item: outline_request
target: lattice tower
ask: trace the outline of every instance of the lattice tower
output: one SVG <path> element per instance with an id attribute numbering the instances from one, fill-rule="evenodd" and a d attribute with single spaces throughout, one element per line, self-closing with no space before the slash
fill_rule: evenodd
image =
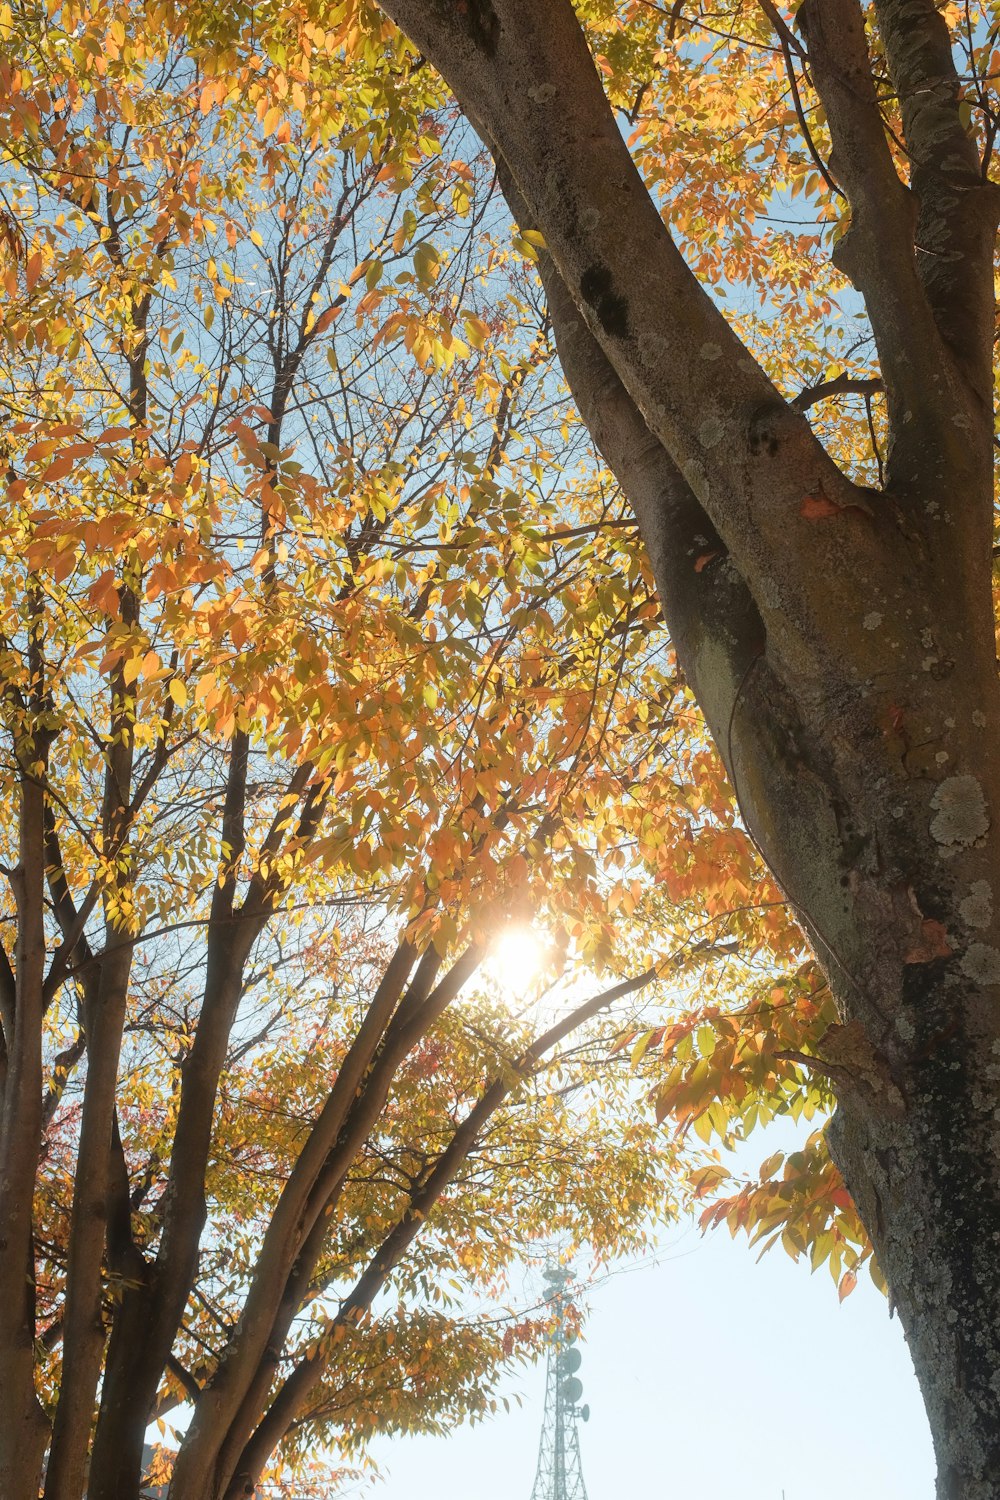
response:
<path id="1" fill-rule="evenodd" d="M 575 1346 L 576 1334 L 567 1317 L 570 1295 L 571 1274 L 563 1268 L 551 1267 L 545 1274 L 553 1320 L 547 1358 L 545 1404 L 537 1467 L 531 1500 L 587 1500 L 579 1450 L 578 1423 L 589 1419 L 589 1407 L 580 1405 L 582 1385 L 577 1373 L 581 1363 L 580 1351 Z"/>

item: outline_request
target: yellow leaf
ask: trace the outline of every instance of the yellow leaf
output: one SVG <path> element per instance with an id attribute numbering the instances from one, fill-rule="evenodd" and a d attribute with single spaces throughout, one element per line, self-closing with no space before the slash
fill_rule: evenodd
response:
<path id="1" fill-rule="evenodd" d="M 472 314 L 468 314 L 463 319 L 463 324 L 466 336 L 470 345 L 477 350 L 482 350 L 489 333 L 489 327 L 483 320 Z"/>

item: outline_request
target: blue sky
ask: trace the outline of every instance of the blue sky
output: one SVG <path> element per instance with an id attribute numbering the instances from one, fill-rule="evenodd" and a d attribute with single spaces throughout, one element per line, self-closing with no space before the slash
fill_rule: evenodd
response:
<path id="1" fill-rule="evenodd" d="M 776 1247 L 758 1264 L 743 1240 L 732 1241 L 725 1229 L 703 1238 L 695 1229 L 667 1232 L 658 1259 L 620 1272 L 593 1287 L 580 1373 L 593 1416 L 581 1430 L 581 1447 L 589 1500 L 653 1496 L 676 1500 L 795 1500 L 934 1500 L 934 1464 L 928 1428 L 900 1326 L 866 1276 L 842 1306 L 826 1270 L 814 1274 Z M 373 1450 L 384 1477 L 368 1494 L 378 1500 L 530 1500 L 543 1402 L 544 1372 L 540 1365 L 512 1382 L 506 1394 L 521 1394 L 522 1405 L 488 1423 L 459 1429 L 449 1438 L 405 1438 L 380 1441 Z"/>

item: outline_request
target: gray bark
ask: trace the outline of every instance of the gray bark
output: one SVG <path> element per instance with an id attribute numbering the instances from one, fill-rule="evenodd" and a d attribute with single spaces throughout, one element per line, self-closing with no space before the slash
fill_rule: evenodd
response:
<path id="1" fill-rule="evenodd" d="M 1000 884 L 1000 723 L 991 588 L 993 251 L 996 191 L 981 179 L 960 120 L 946 25 L 928 0 L 884 0 L 877 8 L 883 46 L 901 102 L 914 182 L 899 181 L 879 114 L 858 0 L 807 1 L 800 16 L 853 219 L 840 262 L 865 297 L 882 362 L 893 439 L 886 488 L 877 492 L 852 485 L 817 443 L 804 416 L 781 398 L 687 270 L 631 162 L 569 1 L 480 0 L 457 8 L 438 0 L 382 0 L 385 8 L 441 72 L 492 150 L 515 215 L 546 237 L 542 272 L 564 369 L 585 421 L 635 509 L 676 648 L 729 771 L 748 825 L 826 967 L 842 1015 L 820 1059 L 840 1099 L 829 1141 L 873 1241 L 909 1341 L 937 1449 L 940 1500 L 990 1500 L 1000 1494 Z M 947 248 L 947 257 L 916 253 L 914 225 L 925 243 Z"/>

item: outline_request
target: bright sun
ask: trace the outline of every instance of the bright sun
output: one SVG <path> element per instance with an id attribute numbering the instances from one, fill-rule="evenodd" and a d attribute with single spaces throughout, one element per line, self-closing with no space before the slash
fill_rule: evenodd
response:
<path id="1" fill-rule="evenodd" d="M 510 926 L 495 940 L 490 965 L 499 984 L 510 994 L 521 996 L 535 984 L 543 970 L 547 950 L 539 935 L 528 926 Z"/>

